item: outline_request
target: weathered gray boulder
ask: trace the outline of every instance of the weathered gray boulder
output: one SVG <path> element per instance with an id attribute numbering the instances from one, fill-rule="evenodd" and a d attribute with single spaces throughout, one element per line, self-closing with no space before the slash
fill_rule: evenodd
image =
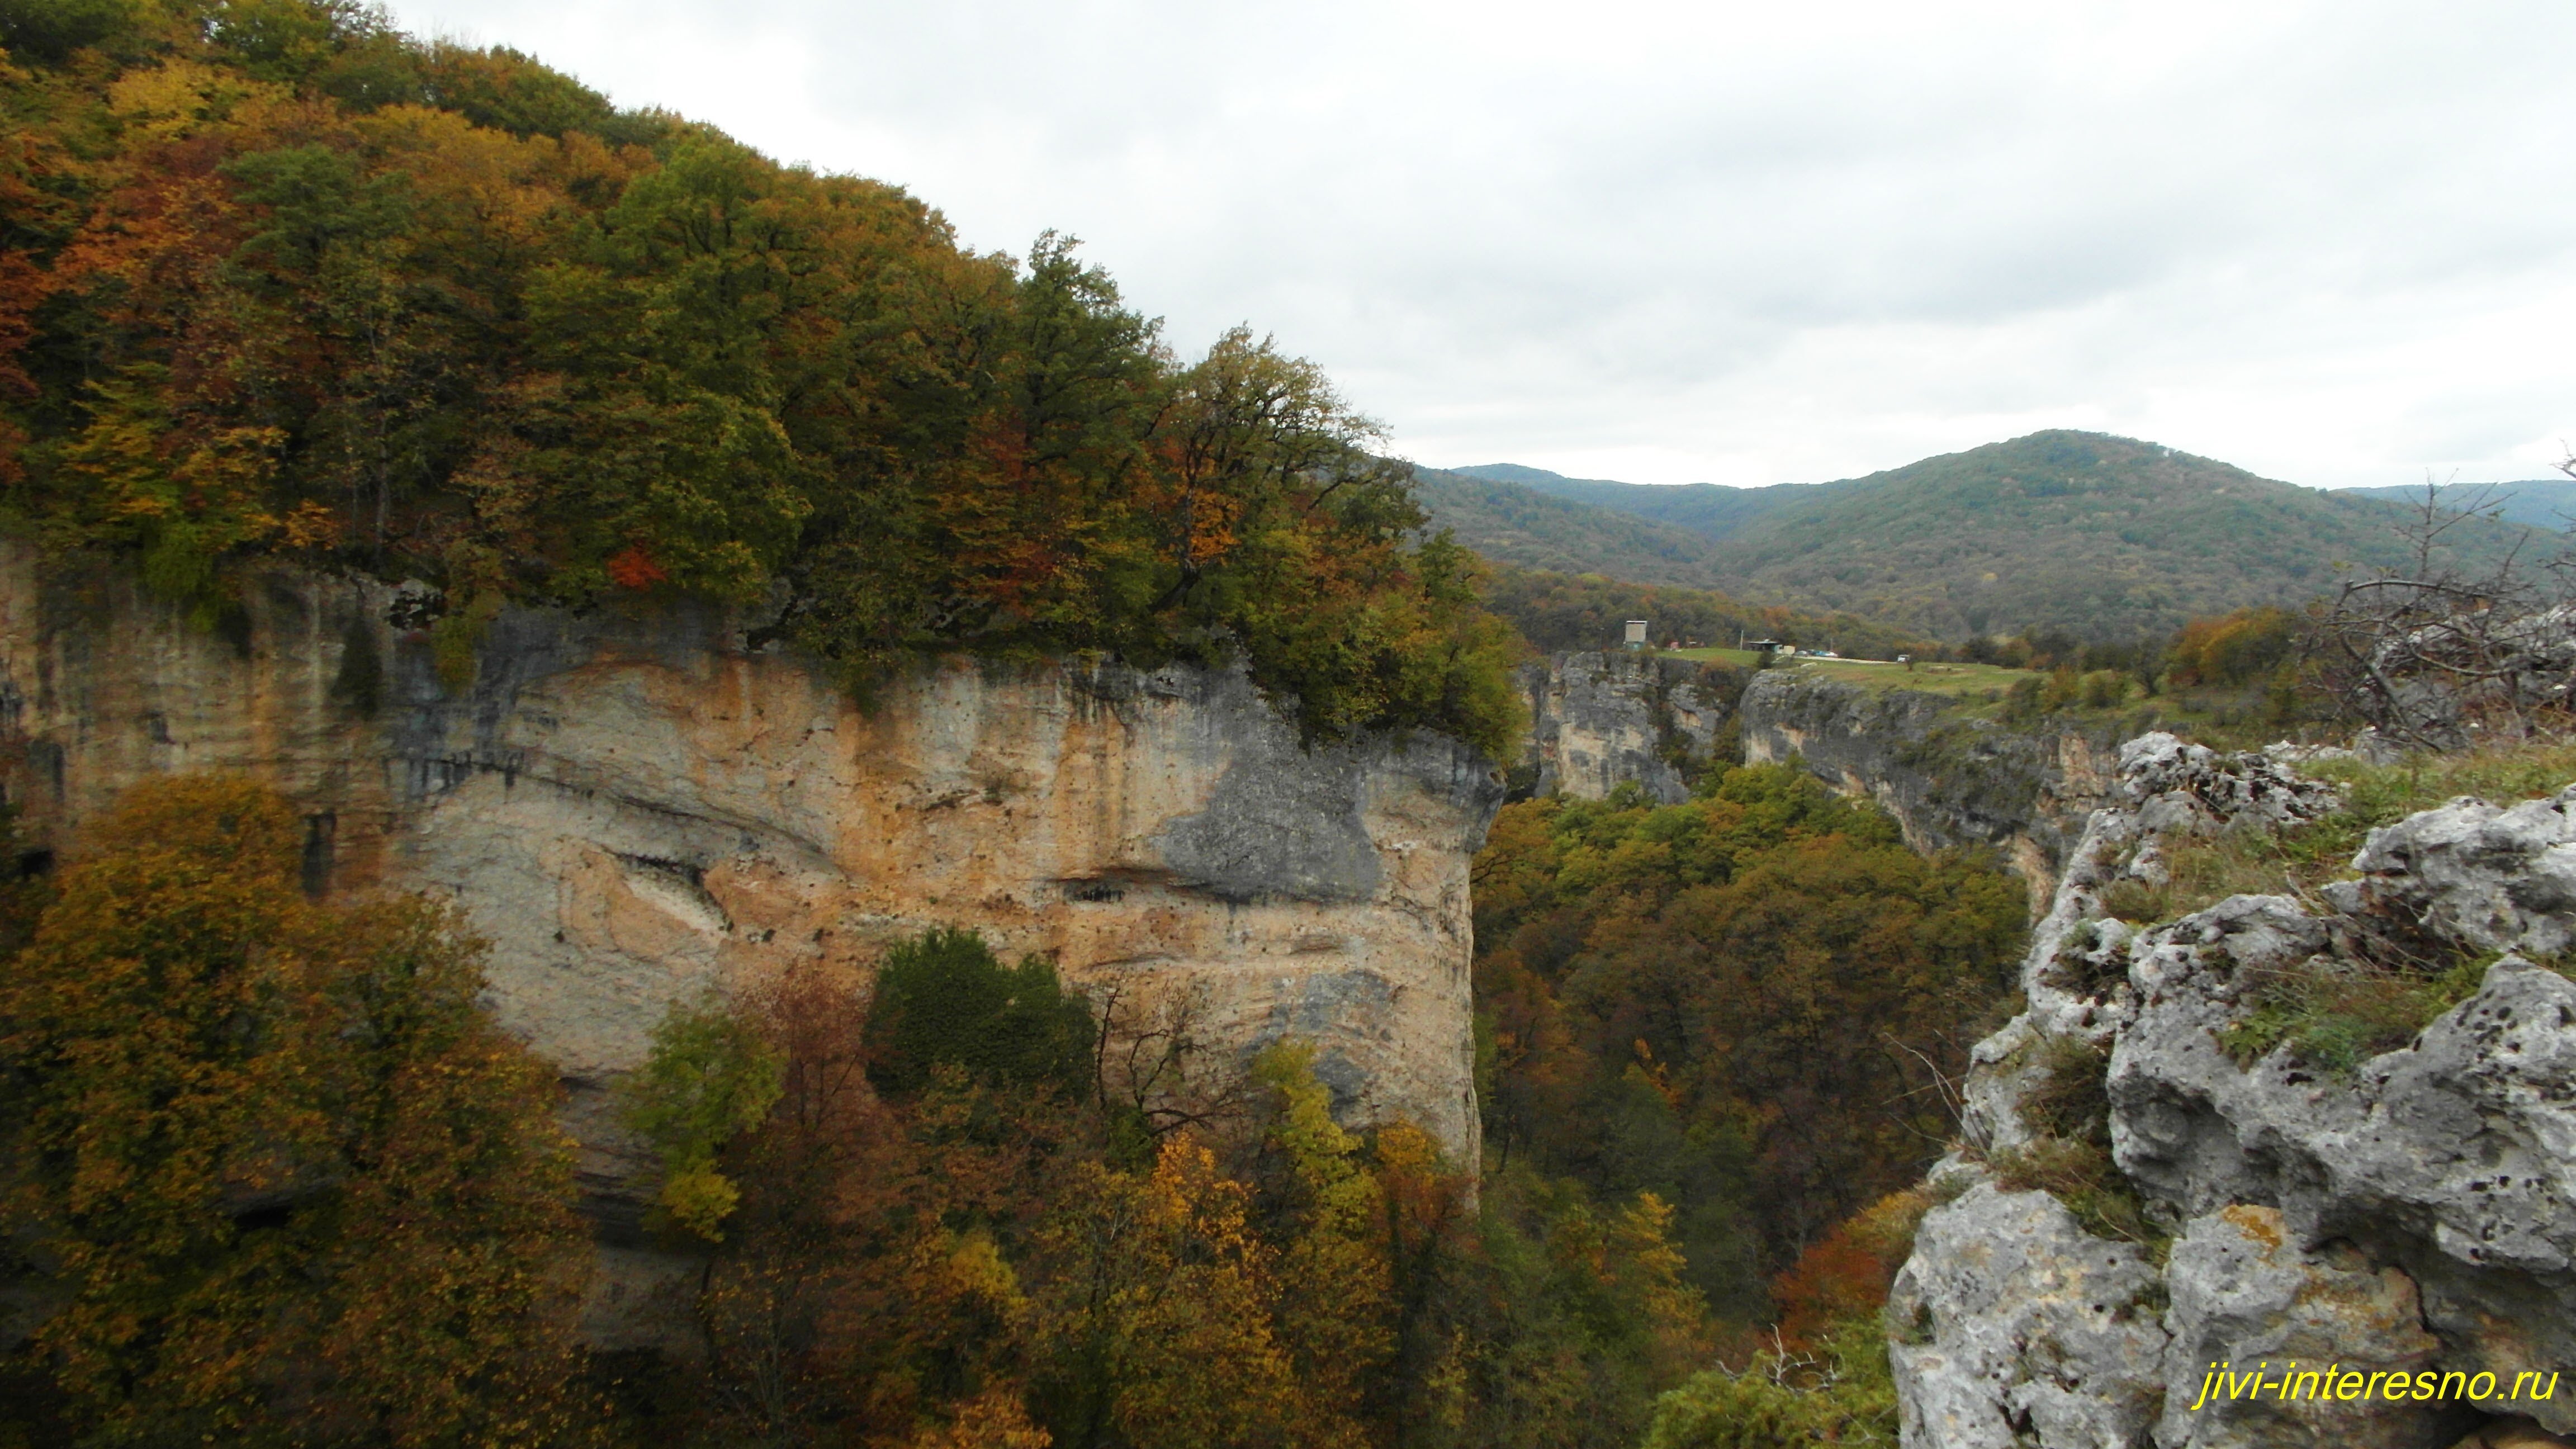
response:
<path id="1" fill-rule="evenodd" d="M 2500 806 L 2467 796 L 2372 833 L 2353 865 L 2363 879 L 2329 888 L 2334 905 L 2349 914 L 2403 915 L 2436 934 L 2486 949 L 2557 955 L 2576 942 L 2576 786 L 2551 798 Z"/>
<path id="2" fill-rule="evenodd" d="M 2273 828 L 2314 817 L 2337 802 L 2333 786 L 2301 776 L 2283 762 L 2267 754 L 2248 752 L 2224 755 L 2160 731 L 2125 742 L 2119 750 L 2120 794 L 2132 803 L 2148 831 L 2174 830 L 2186 812 L 2208 826 Z"/>
<path id="3" fill-rule="evenodd" d="M 1894 1284 L 1887 1307 L 1905 1443 L 1999 1449 L 2037 1444 L 2126 1449 L 2156 1420 L 2165 1393 L 2167 1333 L 2157 1320 L 2163 1291 L 2158 1272 L 2141 1247 L 2088 1236 L 2064 1206 L 2042 1192 L 2009 1192 L 1984 1181 L 1924 1217 L 1915 1253 Z"/>
<path id="4" fill-rule="evenodd" d="M 2190 1223 L 2173 1247 L 2165 1271 L 2171 1306 L 2163 1320 L 2171 1335 L 2162 1415 L 2154 1441 L 2171 1449 L 2395 1449 L 2438 1442 L 2459 1416 L 2430 1405 L 2366 1403 L 2335 1398 L 2322 1377 L 2337 1368 L 2362 1372 L 2421 1369 L 2435 1362 L 2442 1345 L 2422 1327 L 2415 1284 L 2397 1268 L 2373 1268 L 2356 1248 L 2339 1244 L 2322 1253 L 2302 1252 L 2277 1209 L 2235 1203 Z M 2232 1396 L 2211 1377 L 2222 1366 L 2258 1377 L 2255 1392 Z M 2268 1395 L 2258 1385 L 2265 1377 L 2279 1385 Z M 2320 1376 L 2302 1385 L 2299 1372 Z"/>
<path id="5" fill-rule="evenodd" d="M 2558 951 L 2576 934 L 2576 791 L 2516 806 L 2461 799 L 2374 833 L 2354 864 L 2363 878 L 2328 890 L 2322 907 L 2283 896 L 2238 896 L 2145 931 L 2103 917 L 2100 896 L 2123 879 L 2159 880 L 2165 842 L 2179 835 L 2286 825 L 2332 807 L 2333 791 L 2259 755 L 2224 756 L 2154 735 L 2123 747 L 2120 803 L 2095 814 L 2023 963 L 2030 1010 L 1974 1052 L 1961 1148 L 1941 1171 L 1983 1177 L 1979 1164 L 2031 1141 L 2020 1111 L 2055 1043 L 2074 1040 L 2106 1052 L 2112 1157 L 2151 1220 L 2173 1235 L 2162 1268 L 2134 1245 L 2086 1236 L 2071 1212 L 1997 1204 L 2048 1197 L 1980 1187 L 1928 1215 L 1890 1309 L 1907 1446 L 2356 1446 L 2360 1449 L 2441 1449 L 2489 1414 L 2526 1416 L 2544 1430 L 2576 1431 L 2576 1382 L 2546 1401 L 2515 1390 L 2576 1364 L 2576 981 L 2515 955 L 2494 962 L 2475 991 L 2402 1046 L 2340 1073 L 2305 1063 L 2286 1045 L 2249 1064 L 2229 1052 L 2230 1035 L 2288 973 L 2307 981 L 2376 970 L 2363 957 L 2394 940 L 2417 952 Z M 2477 1404 L 2224 1394 L 2199 1402 L 2213 1363 L 2277 1373 L 2293 1358 L 2305 1368 L 2456 1373 L 2494 1390 Z M 2156 1347 L 2154 1407 L 2140 1418 L 2142 1331 L 2107 1334 L 2068 1307 L 2070 1285 L 2129 1284 L 2134 1262 Z"/>

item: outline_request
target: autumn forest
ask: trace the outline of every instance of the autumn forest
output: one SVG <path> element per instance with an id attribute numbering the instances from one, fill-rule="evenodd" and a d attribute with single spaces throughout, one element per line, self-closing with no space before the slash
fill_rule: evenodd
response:
<path id="1" fill-rule="evenodd" d="M 482 1006 L 485 943 L 425 899 L 314 900 L 298 885 L 303 823 L 282 796 L 242 778 L 177 776 L 134 789 L 63 858 L 0 884 L 0 1445 L 856 1445 L 949 1449 L 1445 1446 L 1544 1449 L 1893 1442 L 1895 1415 L 1876 1310 L 1927 1198 L 1912 1186 L 1951 1132 L 1944 1084 L 2003 1013 L 2027 898 L 1984 854 L 1910 851 L 1887 816 L 1787 766 L 1694 761 L 1688 798 L 1509 803 L 1474 866 L 1476 1070 L 1486 1158 L 1455 1162 L 1413 1124 L 1340 1125 L 1311 1051 L 1288 1039 L 1229 1071 L 1178 1023 L 1143 1021 L 960 928 L 895 945 L 866 992 L 802 980 L 674 1008 L 616 1108 L 661 1165 L 646 1234 L 691 1262 L 701 1354 L 596 1346 L 579 1320 L 594 1263 L 554 1079 Z M 1511 673 L 1531 646 L 1497 608 L 1580 610 L 1591 586 L 1496 579 L 1428 516 L 1375 426 L 1314 367 L 1246 328 L 1184 351 L 1055 233 L 1012 256 L 964 248 L 935 210 L 888 184 L 779 166 L 698 120 L 623 109 L 526 55 L 415 39 L 352 0 L 0 0 L 0 531 L 53 557 L 113 561 L 210 634 L 240 629 L 242 580 L 281 567 L 421 585 L 418 617 L 443 674 L 470 681 L 481 636 L 506 607 L 730 609 L 751 642 L 801 650 L 857 700 L 935 654 L 1243 665 L 1310 743 L 1426 727 L 1508 759 L 1526 719 Z"/>

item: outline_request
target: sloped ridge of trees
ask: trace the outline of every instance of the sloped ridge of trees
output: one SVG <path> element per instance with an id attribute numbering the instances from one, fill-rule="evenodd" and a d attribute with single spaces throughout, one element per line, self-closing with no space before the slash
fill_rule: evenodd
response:
<path id="1" fill-rule="evenodd" d="M 1898 629 L 1946 638 L 2068 630 L 2092 642 L 2131 641 L 2170 632 L 2191 617 L 2257 606 L 2293 607 L 2331 589 L 2339 572 L 2396 567 L 2407 554 L 2395 531 L 2410 510 L 2375 491 L 2318 492 L 2147 442 L 2071 430 L 2048 430 L 1837 483 L 1743 488 L 1622 484 L 1505 467 L 1471 469 L 1492 499 L 1455 487 L 1427 494 L 1440 518 L 1499 560 L 1533 567 L 1574 568 L 1534 549 L 1545 542 L 1592 560 L 1578 566 L 1645 582 L 1698 585 L 1823 613 L 1845 610 Z M 2447 562 L 2476 572 L 2514 554 L 2534 518 L 2531 511 L 2465 522 L 2442 540 Z M 1598 520 L 1610 513 L 1651 529 L 1657 548 L 1641 548 Z M 1500 504 L 1531 492 L 1559 507 Z M 2556 526 L 2535 504 L 2543 530 Z"/>
<path id="2" fill-rule="evenodd" d="M 1141 663 L 1241 655 L 1312 735 L 1423 724 L 1498 749 L 1513 728 L 1501 626 L 1476 611 L 1470 555 L 1422 527 L 1404 469 L 1367 451 L 1377 434 L 1316 369 L 1240 328 L 1184 363 L 1065 237 L 1042 236 L 1023 260 L 962 248 L 941 216 L 891 185 L 781 166 L 697 122 L 627 111 L 515 52 L 416 42 L 351 0 L 14 0 L 0 9 L 0 502 L 8 529 L 56 548 L 130 550 L 152 587 L 218 619 L 248 562 L 267 559 L 433 582 L 450 654 L 461 658 L 504 600 L 589 605 L 679 591 L 756 611 L 755 642 L 785 640 L 833 661 L 858 689 L 924 650 L 1110 651 Z"/>

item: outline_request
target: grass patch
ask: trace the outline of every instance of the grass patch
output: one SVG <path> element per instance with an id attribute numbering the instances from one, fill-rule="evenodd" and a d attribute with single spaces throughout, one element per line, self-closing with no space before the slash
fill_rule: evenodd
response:
<path id="1" fill-rule="evenodd" d="M 2044 1190 L 2063 1204 L 2087 1233 L 2107 1240 L 2132 1242 L 2146 1249 L 2153 1260 L 2161 1264 L 2170 1245 L 2170 1237 L 2147 1217 L 2142 1196 L 2118 1170 L 2107 1148 L 2055 1138 L 2043 1138 L 1994 1154 L 1988 1163 L 2000 1185 L 2012 1191 Z"/>
<path id="2" fill-rule="evenodd" d="M 1984 703 L 1987 692 L 2006 693 L 2018 680 L 2044 678 L 2032 671 L 1969 663 L 1916 663 L 1911 669 L 1888 661 L 1802 659 L 1791 665 L 1804 676 L 1819 677 L 1881 690 L 1901 689 Z"/>
<path id="3" fill-rule="evenodd" d="M 2337 961 L 2330 967 L 2303 967 L 2261 974 L 2251 994 L 2252 1012 L 2220 1033 L 2220 1044 L 2242 1070 L 2286 1044 L 2301 1064 L 2340 1077 L 2348 1077 L 2371 1058 L 2403 1047 L 2435 1019 L 2477 991 L 2498 954 L 2483 953 L 2431 974 L 2370 962 Z"/>
<path id="4" fill-rule="evenodd" d="M 2170 920 L 2238 894 L 2290 894 L 2303 897 L 2334 873 L 2304 869 L 2327 860 L 2338 866 L 2349 859 L 2351 850 L 2315 855 L 2301 830 L 2276 834 L 2248 830 L 2192 839 L 2167 839 L 2164 843 L 2165 880 L 2157 882 L 2123 877 L 2102 892 L 2101 901 L 2105 914 L 2139 927 Z"/>
<path id="5" fill-rule="evenodd" d="M 1987 1162 L 1999 1184 L 2009 1190 L 2048 1192 L 2067 1208 L 2084 1230 L 2099 1238 L 2137 1243 L 2160 1264 L 2169 1246 L 2169 1236 L 2146 1215 L 2144 1199 L 2115 1164 L 2110 1151 L 2110 1107 L 2107 1094 L 2108 1057 L 2101 1049 L 2080 1040 L 2056 1039 L 2044 1044 L 2040 1078 L 2026 1090 L 2017 1107 L 2024 1127 L 2035 1135 L 2031 1142 L 1991 1154 Z"/>
<path id="6" fill-rule="evenodd" d="M 2350 875 L 2349 864 L 2371 831 L 2465 794 L 2502 802 L 2549 796 L 2576 780 L 2576 744 L 2549 743 L 2372 765 L 2349 759 L 2300 765 L 2301 773 L 2346 785 L 2344 804 L 2325 816 L 2280 832 L 2233 831 L 2210 837 L 2165 841 L 2167 880 L 2161 884 L 2122 879 L 2103 893 L 2103 910 L 2121 920 L 2142 925 L 2170 920 L 2238 894 L 2287 894 L 2310 900 L 2317 885 Z"/>
<path id="7" fill-rule="evenodd" d="M 1672 649 L 1653 651 L 1663 657 L 1686 659 L 1699 662 L 1723 664 L 1750 670 L 1760 668 L 1762 655 L 1757 651 L 1718 647 Z"/>

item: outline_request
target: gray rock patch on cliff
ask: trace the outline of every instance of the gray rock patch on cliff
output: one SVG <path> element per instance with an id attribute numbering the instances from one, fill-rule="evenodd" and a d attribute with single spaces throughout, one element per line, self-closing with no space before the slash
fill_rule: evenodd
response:
<path id="1" fill-rule="evenodd" d="M 1241 749 L 1220 778 L 1205 810 L 1175 819 L 1153 841 L 1164 862 L 1183 882 L 1226 901 L 1243 902 L 1271 895 L 1314 901 L 1363 901 L 1374 896 L 1382 879 L 1376 850 L 1361 819 L 1362 771 L 1345 750 L 1284 755 L 1260 748 L 1258 740 Z"/>
<path id="2" fill-rule="evenodd" d="M 1687 770 L 1710 764 L 1719 733 L 1733 713 L 1736 672 L 1668 656 L 1592 651 L 1566 654 L 1522 669 L 1519 682 L 1530 707 L 1531 723 L 1520 773 L 1529 792 L 1600 800 L 1622 784 L 1634 783 L 1657 803 L 1672 804 L 1689 798 L 1690 780 Z"/>

